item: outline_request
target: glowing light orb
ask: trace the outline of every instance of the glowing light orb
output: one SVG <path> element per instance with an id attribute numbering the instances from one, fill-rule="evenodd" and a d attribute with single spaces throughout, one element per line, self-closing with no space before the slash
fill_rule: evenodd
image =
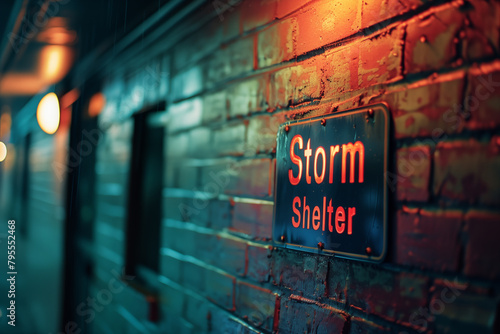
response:
<path id="1" fill-rule="evenodd" d="M 60 120 L 60 110 L 59 101 L 55 93 L 49 93 L 43 97 L 38 106 L 37 111 L 37 117 L 38 123 L 42 130 L 48 134 L 52 134 L 56 132 L 59 126 Z"/>
<path id="2" fill-rule="evenodd" d="M 105 96 L 101 93 L 95 93 L 90 100 L 89 105 L 88 113 L 90 117 L 94 117 L 100 114 L 104 107 L 105 107 L 106 101 Z"/>
<path id="3" fill-rule="evenodd" d="M 7 149 L 6 145 L 2 142 L 0 142 L 0 162 L 4 161 L 7 155 Z"/>

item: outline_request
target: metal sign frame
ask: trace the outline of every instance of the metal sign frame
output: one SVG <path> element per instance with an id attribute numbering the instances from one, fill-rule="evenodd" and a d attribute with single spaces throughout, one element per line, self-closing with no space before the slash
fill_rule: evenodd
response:
<path id="1" fill-rule="evenodd" d="M 276 170 L 274 198 L 273 227 L 273 244 L 280 247 L 289 248 L 314 253 L 339 256 L 339 257 L 371 262 L 382 262 L 385 257 L 387 250 L 388 201 L 388 187 L 385 179 L 388 169 L 390 118 L 389 110 L 385 104 L 377 104 L 349 110 L 342 112 L 305 119 L 289 121 L 282 124 L 278 130 L 277 139 Z M 356 119 L 359 125 L 361 116 L 369 123 L 382 122 L 383 136 L 383 155 L 383 174 L 378 176 L 383 179 L 382 183 L 383 191 L 383 204 L 381 226 L 381 245 L 377 244 L 378 254 L 373 254 L 373 245 L 367 244 L 363 252 L 348 252 L 341 250 L 335 250 L 325 246 L 324 242 L 319 241 L 316 247 L 294 243 L 286 240 L 286 236 L 282 233 L 284 229 L 289 233 L 288 227 L 282 223 L 277 223 L 277 211 L 280 204 L 279 181 L 283 182 L 284 175 L 279 176 L 279 160 L 283 158 L 283 147 L 280 148 L 280 136 L 286 137 L 288 132 L 292 132 L 294 127 L 318 122 L 318 126 L 325 126 L 333 120 L 349 117 Z M 309 230 L 309 222 L 312 221 L 313 225 L 315 221 L 312 204 L 311 209 L 312 219 L 307 219 Z M 306 204 L 304 199 L 304 211 L 303 224 L 305 224 L 305 211 Z M 325 217 L 323 213 L 323 231 L 325 231 Z M 300 214 L 295 213 L 299 221 L 300 221 Z M 350 154 L 356 156 L 356 152 Z M 295 211 L 295 203 L 292 206 Z M 325 154 L 322 158 L 326 160 Z M 382 134 L 378 133 L 381 138 Z M 281 228 L 281 232 L 277 229 Z M 305 192 L 308 193 L 306 188 Z M 288 194 L 282 196 L 288 196 Z"/>

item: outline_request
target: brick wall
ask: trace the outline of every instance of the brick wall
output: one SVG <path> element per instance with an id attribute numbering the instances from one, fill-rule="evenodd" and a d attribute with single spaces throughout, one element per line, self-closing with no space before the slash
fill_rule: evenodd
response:
<path id="1" fill-rule="evenodd" d="M 109 268 L 123 264 L 124 205 L 118 188 L 125 189 L 121 175 L 127 173 L 126 130 L 130 115 L 156 100 L 167 100 L 165 149 L 165 174 L 158 296 L 160 313 L 157 323 L 147 320 L 152 308 L 147 297 L 128 287 L 108 304 L 103 320 L 118 316 L 120 320 L 96 322 L 96 327 L 116 332 L 127 323 L 138 331 L 238 333 L 420 333 L 492 333 L 498 330 L 498 302 L 500 294 L 500 248 L 496 247 L 500 225 L 500 5 L 496 0 L 424 1 L 417 0 L 331 1 L 259 0 L 238 2 L 212 1 L 174 29 L 179 42 L 154 55 L 144 50 L 140 61 L 106 74 L 104 90 L 109 103 L 100 120 L 107 139 L 97 160 L 98 175 L 108 178 L 98 186 L 100 203 L 96 229 L 96 295 L 112 278 Z M 271 241 L 277 127 L 285 121 L 333 113 L 377 102 L 386 102 L 392 115 L 391 156 L 392 166 L 386 182 L 391 191 L 388 256 L 380 266 L 274 248 Z"/>

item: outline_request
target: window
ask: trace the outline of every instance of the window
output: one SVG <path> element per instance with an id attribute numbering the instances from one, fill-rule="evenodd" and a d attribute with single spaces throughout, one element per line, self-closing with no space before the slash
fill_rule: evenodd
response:
<path id="1" fill-rule="evenodd" d="M 160 234 L 162 214 L 163 160 L 164 132 L 164 126 L 159 120 L 159 113 L 152 111 L 139 113 L 134 116 L 134 127 L 129 187 L 126 250 L 125 270 L 127 275 L 134 275 L 144 279 L 140 272 L 158 272 L 160 247 Z"/>

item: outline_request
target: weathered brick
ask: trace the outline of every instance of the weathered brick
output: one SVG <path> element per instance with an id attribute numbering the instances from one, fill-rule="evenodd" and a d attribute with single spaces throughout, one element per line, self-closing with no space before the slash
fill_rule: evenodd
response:
<path id="1" fill-rule="evenodd" d="M 220 272 L 211 270 L 207 270 L 205 280 L 205 293 L 208 299 L 217 304 L 228 310 L 233 310 L 234 308 L 235 288 L 236 280 L 233 276 Z"/>
<path id="2" fill-rule="evenodd" d="M 246 251 L 247 245 L 245 242 L 238 240 L 225 238 L 217 236 L 216 242 L 210 246 L 210 250 L 204 253 L 204 255 L 199 254 L 199 258 L 207 262 L 232 274 L 243 276 L 246 270 Z"/>
<path id="3" fill-rule="evenodd" d="M 431 158 L 430 147 L 426 145 L 420 145 L 399 149 L 396 154 L 397 164 L 397 196 L 398 200 L 415 201 L 427 201 L 429 197 L 431 164 Z"/>
<path id="4" fill-rule="evenodd" d="M 232 155 L 239 156 L 243 155 L 245 146 L 246 124 L 241 122 L 240 122 L 229 125 L 227 125 L 218 129 L 214 130 L 213 134 L 214 138 L 213 143 L 214 153 L 221 155 Z"/>
<path id="5" fill-rule="evenodd" d="M 220 91 L 215 93 L 205 95 L 203 98 L 203 112 L 202 121 L 204 124 L 208 124 L 219 121 L 223 121 L 227 118 L 227 114 L 226 91 Z"/>
<path id="6" fill-rule="evenodd" d="M 450 200 L 463 201 L 493 205 L 500 203 L 500 180 L 498 177 L 498 170 L 500 170 L 500 151 L 497 137 L 493 137 L 489 143 L 483 143 L 476 140 L 447 142 L 442 142 L 437 145 L 434 157 L 435 164 L 434 171 L 434 195 Z"/>
<path id="7" fill-rule="evenodd" d="M 267 239 L 271 239 L 272 229 L 273 205 L 256 204 L 236 202 L 234 206 L 233 222 L 232 223 L 231 229 L 248 235 L 254 238 Z"/>
<path id="8" fill-rule="evenodd" d="M 402 78 L 402 71 L 401 62 L 403 55 L 402 45 L 403 43 L 402 39 L 404 33 L 403 29 L 395 28 L 361 42 L 359 46 L 359 67 L 357 72 L 358 80 L 357 84 L 361 88 L 377 84 L 396 81 Z M 351 75 L 354 74 L 351 67 Z"/>
<path id="9" fill-rule="evenodd" d="M 213 57 L 210 58 L 207 64 L 207 85 L 210 87 L 217 83 L 230 78 L 237 77 L 242 74 L 252 71 L 254 66 L 254 43 L 253 38 L 248 37 L 246 38 L 242 38 L 222 47 L 214 53 Z"/>
<path id="10" fill-rule="evenodd" d="M 343 93 L 353 90 L 358 89 L 358 78 L 359 52 L 359 43 L 352 43 L 345 47 L 335 48 L 325 53 L 324 78 L 325 87 L 324 92 L 325 98 L 341 98 Z"/>
<path id="11" fill-rule="evenodd" d="M 428 278 L 408 273 L 400 273 L 392 272 L 375 266 L 358 264 L 352 263 L 352 273 L 347 291 L 349 302 L 353 305 L 363 310 L 368 313 L 376 314 L 390 320 L 404 323 L 407 322 L 411 314 L 427 304 L 427 290 Z"/>
<path id="12" fill-rule="evenodd" d="M 268 255 L 271 253 L 269 247 L 252 245 L 250 244 L 247 249 L 247 267 L 245 275 L 250 278 L 258 282 L 266 282 L 269 280 L 271 261 Z"/>
<path id="13" fill-rule="evenodd" d="M 285 107 L 302 103 L 302 102 L 320 98 L 323 92 L 322 74 L 321 67 L 324 61 L 324 56 L 321 55 L 305 61 L 293 66 L 284 68 L 275 72 L 271 75 L 270 104 L 270 108 Z"/>
<path id="14" fill-rule="evenodd" d="M 273 329 L 273 324 L 276 304 L 277 296 L 276 294 L 269 290 L 258 286 L 243 282 L 238 282 L 236 286 L 236 297 L 235 301 L 236 305 L 236 314 L 240 317 L 247 319 L 254 326 L 263 328 L 269 331 Z"/>
<path id="15" fill-rule="evenodd" d="M 493 56 L 499 52 L 500 34 L 499 35 L 500 21 L 500 5 L 494 1 L 489 1 L 473 0 L 467 2 L 467 9 L 465 12 L 466 17 L 469 21 L 468 26 L 466 23 L 464 39 L 462 40 L 463 46 L 463 55 L 465 59 L 472 60 L 476 60 L 487 57 Z"/>
<path id="16" fill-rule="evenodd" d="M 487 212 L 475 211 L 471 211 L 465 216 L 466 224 L 465 230 L 468 238 L 465 254 L 465 274 L 470 276 L 483 277 L 489 279 L 496 279 L 500 278 L 500 264 L 497 262 L 500 257 L 500 248 L 495 244 L 499 241 L 497 237 L 500 232 L 500 214 Z"/>
<path id="17" fill-rule="evenodd" d="M 432 212 L 421 210 L 419 214 L 412 214 L 399 211 L 397 217 L 397 233 L 395 249 L 396 255 L 396 262 L 400 264 L 415 266 L 424 269 L 429 269 L 437 271 L 446 271 L 457 272 L 459 263 L 461 246 L 460 239 L 462 216 L 461 212 Z"/>
<path id="18" fill-rule="evenodd" d="M 406 13 L 411 10 L 416 8 L 426 1 L 416 0 L 374 0 L 370 1 L 366 1 L 362 2 L 361 28 L 363 29 L 375 25 L 377 27 L 382 21 L 387 20 Z"/>
<path id="19" fill-rule="evenodd" d="M 246 116 L 253 112 L 265 111 L 268 107 L 267 93 L 269 80 L 267 74 L 258 76 L 233 84 L 227 89 L 227 103 L 229 110 L 229 115 L 232 117 Z"/>
<path id="20" fill-rule="evenodd" d="M 298 24 L 297 37 L 297 55 L 299 55 L 337 41 L 345 37 L 352 35 L 358 31 L 360 26 L 361 6 L 361 2 L 357 1 L 341 2 L 334 2 L 326 0 L 320 0 L 306 7 L 296 16 Z"/>
<path id="21" fill-rule="evenodd" d="M 250 334 L 254 334 L 256 333 L 255 329 L 231 314 L 224 311 L 219 308 L 213 307 L 211 310 L 210 315 L 211 333 L 229 333 Z"/>
<path id="22" fill-rule="evenodd" d="M 313 296 L 317 298 L 324 296 L 325 292 L 328 269 L 328 262 L 327 258 L 319 258 L 313 255 L 309 255 L 299 256 L 295 253 L 283 252 L 273 252 L 272 259 L 271 276 L 274 284 L 290 289 L 293 293 L 300 294 L 304 293 L 308 296 Z"/>
<path id="23" fill-rule="evenodd" d="M 432 295 L 428 310 L 431 315 L 435 317 L 434 324 L 437 333 L 469 333 L 473 332 L 488 333 L 492 334 L 497 333 L 498 325 L 494 323 L 497 316 L 498 307 L 498 303 L 494 298 L 472 294 L 465 291 L 461 291 L 455 288 L 443 287 L 445 288 L 437 288 L 435 293 Z"/>
<path id="24" fill-rule="evenodd" d="M 246 194 L 265 197 L 267 196 L 271 196 L 270 191 L 270 187 L 273 181 L 269 175 L 272 171 L 271 164 L 269 159 L 260 159 L 256 160 L 243 161 L 237 166 L 240 168 L 239 173 L 240 176 L 233 191 L 232 192 L 236 194 Z"/>
<path id="25" fill-rule="evenodd" d="M 349 261 L 337 259 L 334 260 L 329 262 L 328 267 L 328 271 L 326 283 L 326 293 L 328 297 L 336 301 L 341 302 L 346 302 L 347 284 L 350 274 L 350 265 Z"/>
<path id="26" fill-rule="evenodd" d="M 447 133 L 461 132 L 465 125 L 462 106 L 463 91 L 464 87 L 463 74 L 459 73 L 458 78 L 454 76 L 438 83 L 428 82 L 408 87 L 404 87 L 405 89 L 382 95 L 372 100 L 372 102 L 378 101 L 387 103 L 394 117 L 395 133 L 396 139 L 411 137 L 424 136 L 432 137 L 432 141 L 438 141 Z"/>
<path id="27" fill-rule="evenodd" d="M 467 127 L 475 130 L 482 129 L 491 129 L 500 127 L 500 112 L 497 111 L 500 104 L 500 62 L 495 62 L 490 64 L 485 64 L 481 66 L 473 67 L 469 72 L 468 87 L 464 102 L 464 107 L 466 111 L 470 113 L 471 117 L 467 123 Z"/>
<path id="28" fill-rule="evenodd" d="M 294 17 L 273 25 L 259 34 L 258 37 L 258 67 L 261 68 L 277 64 L 295 57 L 295 46 L 294 34 L 297 29 L 297 23 Z"/>
<path id="29" fill-rule="evenodd" d="M 285 116 L 282 114 L 276 114 L 268 117 L 267 115 L 254 117 L 249 121 L 247 137 L 247 148 L 246 150 L 248 154 L 264 152 L 268 153 L 273 151 L 276 147 L 276 138 L 279 127 L 285 120 Z"/>
<path id="30" fill-rule="evenodd" d="M 338 309 L 326 308 L 326 305 L 322 305 L 324 308 L 316 306 L 311 300 L 295 296 L 293 300 L 283 297 L 281 298 L 281 302 L 279 320 L 279 331 L 286 333 L 316 333 L 320 334 L 335 333 L 344 333 L 345 319 Z"/>
<path id="31" fill-rule="evenodd" d="M 409 74 L 428 71 L 433 71 L 450 66 L 455 59 L 461 55 L 457 53 L 457 44 L 460 31 L 463 25 L 464 18 L 461 14 L 458 9 L 452 6 L 447 6 L 442 10 L 437 12 L 433 12 L 424 17 L 417 17 L 412 19 L 408 24 L 405 43 L 405 74 Z"/>

